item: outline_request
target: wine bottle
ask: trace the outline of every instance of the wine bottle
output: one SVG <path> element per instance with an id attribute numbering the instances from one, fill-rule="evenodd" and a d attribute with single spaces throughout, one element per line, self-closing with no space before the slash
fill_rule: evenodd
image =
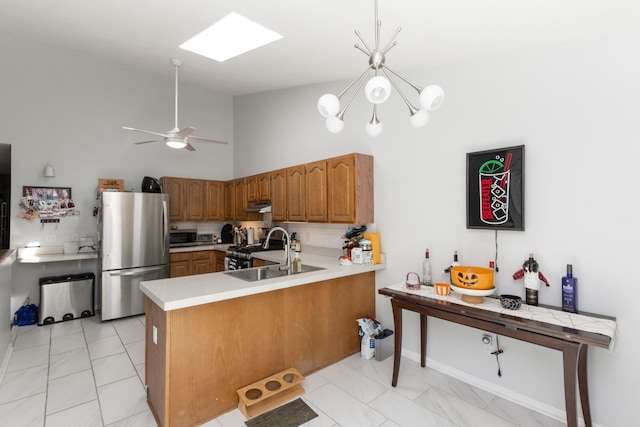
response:
<path id="1" fill-rule="evenodd" d="M 537 283 L 537 278 L 538 277 L 534 278 L 530 275 L 533 275 L 537 269 L 535 266 L 535 261 L 533 257 L 533 253 L 529 253 L 529 257 L 526 264 L 527 266 L 525 276 L 526 304 L 531 305 L 538 306 L 538 289 L 533 287 L 534 286 L 533 282 Z"/>
<path id="2" fill-rule="evenodd" d="M 572 268 L 572 264 L 567 264 L 567 271 L 566 276 L 562 278 L 562 310 L 568 312 L 577 313 L 577 278 L 573 276 Z"/>
<path id="3" fill-rule="evenodd" d="M 423 261 L 423 267 L 422 272 L 423 274 L 422 279 L 423 283 L 422 284 L 426 286 L 433 286 L 432 274 L 432 270 L 430 261 L 429 256 L 429 249 L 427 248 L 425 252 L 425 258 Z"/>
<path id="4" fill-rule="evenodd" d="M 451 272 L 451 268 L 455 266 L 459 266 L 460 265 L 458 261 L 458 251 L 454 249 L 453 260 L 450 266 L 446 268 L 443 272 L 446 274 L 448 274 Z"/>

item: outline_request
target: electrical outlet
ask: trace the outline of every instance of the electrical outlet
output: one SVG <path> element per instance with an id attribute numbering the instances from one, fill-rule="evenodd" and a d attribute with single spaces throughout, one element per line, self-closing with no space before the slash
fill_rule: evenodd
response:
<path id="1" fill-rule="evenodd" d="M 55 243 L 56 241 L 56 236 L 55 234 L 51 234 L 46 236 L 46 242 L 49 243 Z"/>
<path id="2" fill-rule="evenodd" d="M 493 339 L 491 335 L 485 334 L 482 337 L 482 342 L 484 346 L 484 351 L 487 353 L 491 354 L 493 350 Z"/>

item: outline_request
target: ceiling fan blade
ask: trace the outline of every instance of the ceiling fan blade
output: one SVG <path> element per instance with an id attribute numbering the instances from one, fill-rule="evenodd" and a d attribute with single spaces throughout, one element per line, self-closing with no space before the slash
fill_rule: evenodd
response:
<path id="1" fill-rule="evenodd" d="M 189 151 L 195 151 L 195 148 L 189 143 L 187 143 L 187 144 L 184 148 Z"/>
<path id="2" fill-rule="evenodd" d="M 182 129 L 175 133 L 175 136 L 180 138 L 184 138 L 188 136 L 196 130 L 196 128 L 188 126 Z"/>
<path id="3" fill-rule="evenodd" d="M 126 130 L 140 132 L 155 135 L 163 137 L 166 137 L 166 134 L 145 130 L 135 128 L 127 127 L 122 127 L 122 129 Z"/>
<path id="4" fill-rule="evenodd" d="M 151 143 L 156 142 L 160 142 L 160 140 L 149 140 L 147 141 L 135 142 L 134 144 L 138 145 L 141 144 Z"/>
<path id="5" fill-rule="evenodd" d="M 200 142 L 214 143 L 223 144 L 228 144 L 228 142 L 224 141 L 222 141 L 207 139 L 194 136 L 190 136 L 189 138 L 190 140 L 194 140 Z"/>

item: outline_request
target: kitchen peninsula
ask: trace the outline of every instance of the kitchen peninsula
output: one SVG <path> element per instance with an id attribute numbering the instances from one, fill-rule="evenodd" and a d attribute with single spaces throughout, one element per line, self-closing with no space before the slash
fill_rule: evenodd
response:
<path id="1" fill-rule="evenodd" d="M 291 367 L 306 375 L 360 351 L 360 343 L 356 318 L 375 315 L 375 271 L 384 268 L 384 264 L 361 266 L 340 266 L 337 258 L 306 253 L 302 256 L 304 264 L 323 268 L 315 271 L 251 282 L 232 277 L 222 272 L 143 282 L 141 288 L 146 297 L 145 380 L 148 390 L 148 402 L 160 426 L 166 427 L 199 425 L 235 408 L 238 403 L 237 389 Z M 279 261 L 283 251 L 261 252 L 257 257 L 269 261 Z"/>

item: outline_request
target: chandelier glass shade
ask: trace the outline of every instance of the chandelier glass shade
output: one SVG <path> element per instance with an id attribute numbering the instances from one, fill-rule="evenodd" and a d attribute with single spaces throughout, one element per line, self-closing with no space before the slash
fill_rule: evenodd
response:
<path id="1" fill-rule="evenodd" d="M 369 57 L 369 63 L 366 69 L 355 79 L 338 95 L 324 94 L 318 99 L 317 108 L 321 115 L 326 118 L 326 128 L 333 133 L 340 133 L 344 127 L 344 115 L 357 93 L 366 82 L 364 90 L 365 96 L 373 105 L 373 114 L 371 120 L 364 126 L 368 135 L 374 137 L 381 134 L 383 127 L 378 117 L 377 106 L 385 102 L 391 94 L 392 88 L 399 93 L 409 110 L 410 124 L 415 128 L 421 128 L 429 122 L 429 112 L 438 109 L 444 101 L 444 91 L 440 86 L 432 85 L 423 88 L 414 84 L 399 74 L 387 67 L 385 63 L 387 53 L 397 45 L 396 37 L 402 28 L 398 27 L 391 38 L 383 49 L 380 48 L 380 31 L 381 23 L 378 19 L 378 0 L 374 0 L 375 10 L 374 24 L 375 28 L 375 42 L 374 49 L 370 49 L 357 29 L 355 33 L 362 43 L 364 47 L 357 44 L 353 45 Z M 419 108 L 413 105 L 404 94 L 396 82 L 395 77 L 416 90 L 419 96 Z M 350 98 L 343 107 L 340 102 L 341 98 L 353 88 L 357 83 L 357 87 L 353 92 Z M 374 76 L 369 79 L 373 72 Z"/>

